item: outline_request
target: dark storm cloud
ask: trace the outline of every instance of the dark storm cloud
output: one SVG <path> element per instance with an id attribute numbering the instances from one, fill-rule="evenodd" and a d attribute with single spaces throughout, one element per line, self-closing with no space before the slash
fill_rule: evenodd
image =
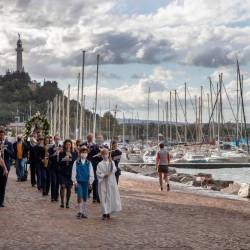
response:
<path id="1" fill-rule="evenodd" d="M 137 73 L 131 75 L 131 79 L 140 79 L 144 76 L 140 74 L 135 74 Z"/>
<path id="2" fill-rule="evenodd" d="M 161 82 L 156 80 L 157 79 L 144 79 L 140 80 L 140 85 L 144 93 L 148 93 L 148 89 L 150 88 L 151 93 L 156 92 L 161 92 L 166 91 L 166 87 L 164 83 Z"/>
<path id="3" fill-rule="evenodd" d="M 69 27 L 81 23 L 85 25 L 89 22 L 93 21 L 92 13 L 99 8 L 100 2 L 111 2 L 111 0 L 107 1 L 89 0 L 65 0 L 61 1 L 49 0 L 44 0 L 40 1 L 36 0 L 18 0 L 14 6 L 12 11 L 19 13 L 20 21 L 33 27 L 40 27 L 44 28 L 49 26 L 54 27 Z M 14 0 L 9 0 L 12 2 Z"/>
<path id="4" fill-rule="evenodd" d="M 163 40 L 157 41 L 154 37 L 150 36 L 149 38 L 141 38 L 132 34 L 126 32 L 122 33 L 107 32 L 107 33 L 96 35 L 92 38 L 92 46 L 87 49 L 86 58 L 86 63 L 91 65 L 96 63 L 96 55 L 100 54 L 102 64 L 118 64 L 137 63 L 156 64 L 167 60 L 176 56 L 174 51 L 171 47 L 169 42 Z M 75 66 L 81 65 L 82 60 L 80 50 L 78 51 L 73 51 L 69 57 L 63 59 L 62 65 L 66 66 L 70 65 Z"/>
<path id="5" fill-rule="evenodd" d="M 96 52 L 101 54 L 108 55 L 103 57 L 104 63 L 120 64 L 129 63 L 145 63 L 150 64 L 159 63 L 166 60 L 168 58 L 174 56 L 174 52 L 171 48 L 169 42 L 165 40 L 156 40 L 152 35 L 145 39 L 127 32 L 125 33 L 106 33 L 96 37 L 92 43 L 102 45 L 96 48 Z"/>
<path id="6" fill-rule="evenodd" d="M 18 8 L 22 9 L 27 8 L 29 5 L 31 1 L 32 0 L 17 0 L 16 5 L 17 8 L 20 9 Z"/>
<path id="7" fill-rule="evenodd" d="M 194 51 L 194 55 L 191 61 L 192 66 L 193 65 L 207 67 L 211 67 L 211 68 L 215 67 L 231 65 L 235 63 L 233 59 L 229 58 L 229 52 L 231 51 L 228 51 L 222 48 L 217 47 L 215 48 L 207 49 L 200 53 L 196 55 Z"/>

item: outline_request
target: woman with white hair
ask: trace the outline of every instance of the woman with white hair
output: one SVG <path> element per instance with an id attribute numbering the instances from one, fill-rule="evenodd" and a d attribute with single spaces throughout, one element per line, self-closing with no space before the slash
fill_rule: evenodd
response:
<path id="1" fill-rule="evenodd" d="M 120 196 L 116 180 L 115 174 L 117 170 L 115 165 L 113 161 L 109 159 L 109 151 L 106 149 L 102 149 L 101 154 L 103 160 L 99 163 L 97 167 L 98 189 L 100 200 L 102 212 L 102 218 L 103 220 L 108 219 L 110 219 L 110 215 L 111 213 L 121 211 L 121 205 Z"/>

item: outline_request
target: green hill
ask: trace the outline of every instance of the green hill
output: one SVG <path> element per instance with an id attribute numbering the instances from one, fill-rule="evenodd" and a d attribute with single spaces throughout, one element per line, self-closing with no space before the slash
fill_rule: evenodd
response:
<path id="1" fill-rule="evenodd" d="M 29 74 L 25 72 L 7 72 L 4 76 L 0 76 L 0 124 L 5 125 L 10 122 L 13 122 L 16 115 L 20 116 L 22 121 L 28 119 L 30 112 L 30 107 L 33 114 L 37 111 L 40 111 L 41 113 L 45 113 L 47 108 L 46 105 L 46 101 L 48 100 L 52 101 L 56 94 L 60 94 L 61 92 L 56 81 L 47 81 L 42 84 L 36 82 L 31 80 Z"/>

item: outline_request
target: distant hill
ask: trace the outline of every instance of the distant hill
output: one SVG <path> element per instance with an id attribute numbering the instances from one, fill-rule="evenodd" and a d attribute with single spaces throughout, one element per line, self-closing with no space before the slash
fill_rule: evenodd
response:
<path id="1" fill-rule="evenodd" d="M 58 87 L 58 83 L 55 81 L 46 81 L 42 84 L 32 80 L 27 72 L 11 72 L 7 71 L 6 75 L 0 76 L 0 125 L 4 125 L 15 121 L 15 116 L 19 115 L 22 121 L 26 121 L 30 115 L 30 105 L 32 115 L 38 111 L 43 114 L 46 114 L 47 108 L 47 100 L 52 101 L 57 94 L 62 94 L 62 91 Z M 119 127 L 112 114 L 107 113 L 103 114 L 100 122 L 100 116 L 97 114 L 97 133 L 101 133 L 106 136 L 109 134 L 108 127 L 113 128 L 113 123 L 116 123 L 116 128 L 119 132 Z M 76 110 L 77 102 L 74 100 L 70 100 L 70 135 L 73 137 L 75 133 Z M 93 114 L 90 110 L 85 110 L 84 129 L 86 133 L 93 130 Z M 67 97 L 65 97 L 65 111 L 66 107 Z"/>
<path id="2" fill-rule="evenodd" d="M 13 122 L 16 115 L 20 116 L 22 121 L 28 119 L 30 112 L 30 105 L 33 115 L 36 111 L 40 111 L 41 113 L 45 113 L 47 108 L 46 103 L 47 100 L 51 100 L 58 94 L 62 93 L 58 86 L 57 81 L 47 81 L 42 84 L 35 81 L 31 81 L 29 74 L 25 72 L 8 72 L 4 75 L 0 77 L 0 124 L 5 125 L 10 122 Z"/>

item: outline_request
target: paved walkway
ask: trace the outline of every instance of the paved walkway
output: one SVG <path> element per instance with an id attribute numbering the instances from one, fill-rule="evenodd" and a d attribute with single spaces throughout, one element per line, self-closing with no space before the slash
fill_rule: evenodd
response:
<path id="1" fill-rule="evenodd" d="M 45 198 L 27 183 L 16 183 L 12 170 L 8 184 L 6 207 L 0 209 L 0 249 L 47 249 L 169 249 L 177 250 L 188 249 L 224 249 L 250 249 L 250 203 L 246 202 L 204 197 L 193 194 L 184 193 L 174 190 L 169 193 L 159 193 L 156 183 L 133 180 L 123 177 L 120 185 L 123 208 L 123 213 L 114 215 L 110 221 L 102 221 L 100 217 L 100 209 L 98 205 L 89 204 L 89 220 L 78 220 L 74 217 L 77 211 L 74 194 L 72 198 L 71 209 L 59 209 L 59 204 L 51 203 L 49 197 Z"/>

